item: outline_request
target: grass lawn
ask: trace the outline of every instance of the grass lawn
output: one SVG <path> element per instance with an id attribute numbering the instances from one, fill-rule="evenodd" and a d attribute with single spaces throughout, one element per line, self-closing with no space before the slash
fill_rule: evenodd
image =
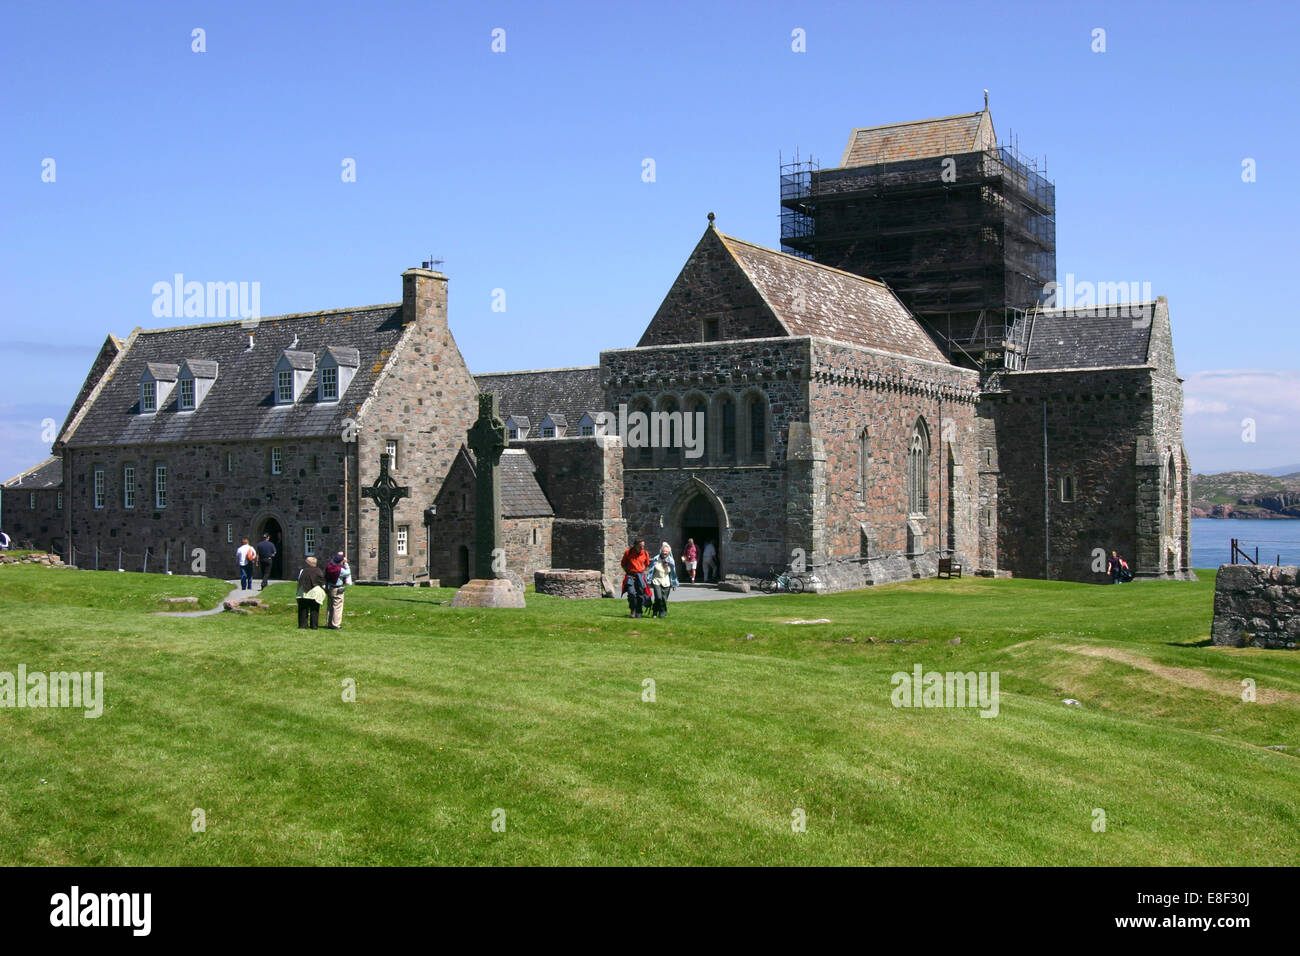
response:
<path id="1" fill-rule="evenodd" d="M 269 588 L 270 613 L 183 619 L 154 617 L 163 596 L 195 595 L 209 608 L 229 590 L 224 583 L 191 578 L 9 566 L 0 568 L 0 671 L 104 671 L 104 715 L 86 720 L 80 710 L 0 708 L 0 864 L 1127 864 L 1300 864 L 1300 655 L 1208 645 L 1214 573 L 1197 583 L 1147 582 L 1118 587 L 1010 580 L 921 581 L 832 596 L 782 596 L 675 605 L 666 620 L 629 620 L 622 601 L 573 602 L 529 594 L 526 610 L 451 609 L 449 590 L 350 588 L 344 631 L 298 631 L 290 584 Z M 928 670 L 998 672 L 999 716 L 983 719 L 975 709 L 894 708 L 890 675 L 919 665 Z M 1243 677 L 1255 680 L 1257 701 L 1241 700 Z M 206 815 L 206 832 L 192 832 L 193 809 Z M 795 809 L 806 813 L 806 833 L 791 828 Z M 1105 811 L 1106 832 L 1093 832 L 1095 809 Z M 642 701 L 644 680 L 654 680 L 655 701 Z M 343 701 L 345 681 L 355 681 L 356 702 Z M 492 829 L 496 810 L 505 811 L 505 830 Z"/>

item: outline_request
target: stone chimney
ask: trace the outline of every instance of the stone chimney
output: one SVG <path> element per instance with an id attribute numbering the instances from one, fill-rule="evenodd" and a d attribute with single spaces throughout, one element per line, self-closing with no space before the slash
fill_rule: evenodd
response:
<path id="1" fill-rule="evenodd" d="M 445 328 L 447 324 L 447 277 L 442 273 L 426 268 L 410 268 L 403 273 L 402 318 L 403 325 L 414 322 L 438 324 Z"/>

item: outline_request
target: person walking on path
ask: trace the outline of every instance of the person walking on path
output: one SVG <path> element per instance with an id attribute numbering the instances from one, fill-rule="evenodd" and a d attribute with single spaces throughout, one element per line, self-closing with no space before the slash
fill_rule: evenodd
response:
<path id="1" fill-rule="evenodd" d="M 327 629 L 341 629 L 344 603 L 344 590 L 351 582 L 350 568 L 343 552 L 338 552 L 325 567 L 325 586 L 328 600 Z"/>
<path id="2" fill-rule="evenodd" d="M 1112 550 L 1110 558 L 1108 562 L 1108 571 L 1111 576 L 1111 584 L 1123 583 L 1131 580 L 1132 576 L 1126 561 L 1118 555 L 1116 551 Z"/>
<path id="3" fill-rule="evenodd" d="M 642 618 L 642 610 L 647 602 L 648 583 L 646 577 L 646 571 L 650 563 L 650 556 L 644 545 L 644 539 L 637 539 L 632 547 L 626 550 L 621 561 L 621 566 L 625 573 L 623 584 L 623 592 L 627 594 L 631 618 Z"/>
<path id="4" fill-rule="evenodd" d="M 693 538 L 688 538 L 682 554 L 685 569 L 689 574 L 690 583 L 694 584 L 696 579 L 696 572 L 699 556 L 698 549 L 694 542 Z"/>
<path id="5" fill-rule="evenodd" d="M 270 539 L 269 533 L 264 533 L 261 540 L 256 547 L 257 556 L 262 570 L 261 590 L 266 588 L 272 568 L 272 561 L 277 552 L 276 546 Z"/>
<path id="6" fill-rule="evenodd" d="M 653 560 L 649 574 L 650 582 L 653 594 L 653 617 L 660 618 L 667 617 L 667 602 L 672 589 L 679 586 L 675 563 L 669 543 L 663 542 L 659 553 Z"/>
<path id="7" fill-rule="evenodd" d="M 239 572 L 240 590 L 251 590 L 253 575 L 258 559 L 257 550 L 251 546 L 248 537 L 243 537 L 236 554 Z"/>
<path id="8" fill-rule="evenodd" d="M 717 557 L 716 549 L 713 540 L 708 540 L 705 545 L 702 552 L 703 576 L 704 581 L 707 582 L 712 578 L 715 582 L 718 576 Z"/>
<path id="9" fill-rule="evenodd" d="M 320 607 L 326 596 L 324 586 L 325 578 L 315 556 L 308 556 L 303 567 L 298 574 L 298 584 L 296 596 L 298 607 L 298 628 L 317 629 Z"/>

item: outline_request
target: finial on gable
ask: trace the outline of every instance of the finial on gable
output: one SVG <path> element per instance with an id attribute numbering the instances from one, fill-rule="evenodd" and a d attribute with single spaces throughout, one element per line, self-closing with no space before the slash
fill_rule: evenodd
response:
<path id="1" fill-rule="evenodd" d="M 715 218 L 715 214 L 711 211 L 707 215 L 708 222 L 710 229 L 714 227 Z"/>
<path id="2" fill-rule="evenodd" d="M 984 89 L 984 108 L 987 113 L 989 106 L 989 91 L 986 89 Z"/>

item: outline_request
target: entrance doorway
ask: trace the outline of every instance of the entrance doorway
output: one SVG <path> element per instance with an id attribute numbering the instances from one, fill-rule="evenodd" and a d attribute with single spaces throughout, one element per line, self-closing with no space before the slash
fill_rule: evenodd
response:
<path id="1" fill-rule="evenodd" d="M 700 562 L 697 572 L 697 581 L 704 581 L 707 570 L 704 561 L 704 554 L 707 543 L 712 542 L 717 552 L 717 563 L 709 580 L 715 583 L 720 580 L 723 566 L 722 543 L 716 511 L 710 501 L 702 494 L 696 494 L 682 511 L 680 540 L 675 543 L 678 559 L 688 539 L 693 539 L 700 553 Z"/>
<path id="2" fill-rule="evenodd" d="M 470 579 L 470 554 L 468 546 L 461 545 L 458 550 L 458 580 L 455 586 L 460 586 L 466 584 Z"/>
<path id="3" fill-rule="evenodd" d="M 267 517 L 261 524 L 256 533 L 256 541 L 260 541 L 263 534 L 268 534 L 276 549 L 276 553 L 271 563 L 270 578 L 276 580 L 284 580 L 283 568 L 287 559 L 285 552 L 284 538 L 280 524 L 274 517 Z"/>

